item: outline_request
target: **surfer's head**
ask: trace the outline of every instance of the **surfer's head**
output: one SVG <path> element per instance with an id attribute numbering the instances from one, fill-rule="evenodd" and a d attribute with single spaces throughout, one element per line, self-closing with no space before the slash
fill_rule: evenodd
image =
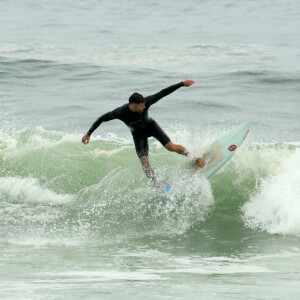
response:
<path id="1" fill-rule="evenodd" d="M 129 98 L 129 103 L 134 103 L 136 104 L 145 103 L 145 98 L 140 94 L 136 92 L 132 94 Z"/>
<path id="2" fill-rule="evenodd" d="M 129 98 L 129 106 L 130 110 L 134 112 L 138 112 L 140 113 L 144 111 L 145 109 L 145 99 L 141 94 L 137 93 L 133 93 Z"/>

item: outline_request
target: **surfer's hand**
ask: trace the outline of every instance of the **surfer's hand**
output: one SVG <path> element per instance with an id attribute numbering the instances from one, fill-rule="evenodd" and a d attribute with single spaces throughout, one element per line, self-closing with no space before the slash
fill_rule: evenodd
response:
<path id="1" fill-rule="evenodd" d="M 89 134 L 85 134 L 82 138 L 82 143 L 84 144 L 88 144 L 90 139 L 90 135 Z"/>
<path id="2" fill-rule="evenodd" d="M 205 161 L 203 157 L 199 157 L 197 159 L 196 157 L 196 162 L 202 169 L 205 165 Z"/>
<path id="3" fill-rule="evenodd" d="M 185 87 L 188 87 L 196 83 L 195 82 L 194 80 L 184 80 L 183 83 Z"/>

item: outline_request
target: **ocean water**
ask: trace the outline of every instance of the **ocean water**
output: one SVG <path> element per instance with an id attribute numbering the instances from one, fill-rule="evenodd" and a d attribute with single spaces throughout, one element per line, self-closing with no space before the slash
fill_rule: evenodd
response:
<path id="1" fill-rule="evenodd" d="M 216 1 L 180 1 L 94 0 L 76 1 L 0 0 L 0 299 L 300 299 L 300 293 L 300 44 L 300 3 L 292 0 Z M 234 126 L 248 120 L 252 122 L 251 130 L 243 146 L 223 169 L 208 181 L 200 173 L 186 174 L 183 168 L 187 158 L 166 151 L 158 142 L 150 138 L 150 160 L 159 181 L 172 178 L 173 190 L 165 194 L 158 192 L 148 183 L 136 156 L 128 128 L 118 120 L 102 124 L 93 134 L 89 145 L 82 145 L 81 138 L 98 116 L 127 102 L 129 95 L 136 91 L 147 96 L 184 79 L 195 79 L 197 84 L 189 88 L 182 88 L 155 104 L 148 113 L 164 128 L 173 141 L 194 150 L 200 149 Z"/>

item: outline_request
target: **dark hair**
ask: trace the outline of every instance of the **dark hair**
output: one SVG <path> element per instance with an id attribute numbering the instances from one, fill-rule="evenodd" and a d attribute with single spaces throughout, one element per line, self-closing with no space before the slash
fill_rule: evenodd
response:
<path id="1" fill-rule="evenodd" d="M 129 98 L 129 103 L 135 103 L 139 104 L 140 103 L 144 103 L 145 101 L 145 99 L 141 94 L 137 93 L 133 93 Z"/>

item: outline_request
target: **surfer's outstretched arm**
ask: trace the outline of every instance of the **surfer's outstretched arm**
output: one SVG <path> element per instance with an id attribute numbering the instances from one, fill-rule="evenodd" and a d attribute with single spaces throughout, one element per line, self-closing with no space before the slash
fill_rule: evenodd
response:
<path id="1" fill-rule="evenodd" d="M 181 87 L 186 86 L 184 87 L 188 87 L 194 84 L 196 82 L 193 80 L 184 80 L 184 81 L 173 85 L 168 87 L 153 95 L 145 97 L 145 100 L 149 107 L 157 102 L 162 98 L 172 93 Z"/>
<path id="2" fill-rule="evenodd" d="M 101 123 L 109 121 L 118 118 L 119 108 L 118 108 L 114 110 L 106 113 L 99 117 L 92 125 L 88 131 L 82 138 L 82 143 L 87 144 L 89 143 L 90 137 L 93 132 L 101 125 Z"/>

